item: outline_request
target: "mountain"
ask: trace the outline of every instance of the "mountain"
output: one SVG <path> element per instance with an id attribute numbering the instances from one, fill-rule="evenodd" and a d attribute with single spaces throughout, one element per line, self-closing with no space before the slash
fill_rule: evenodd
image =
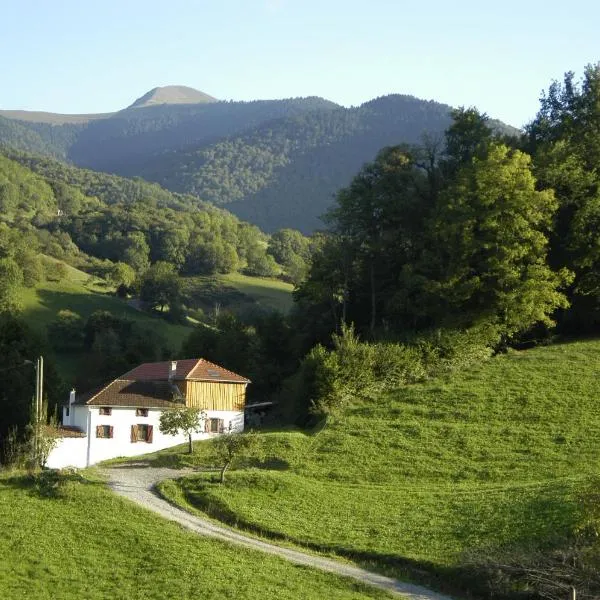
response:
<path id="1" fill-rule="evenodd" d="M 222 206 L 268 231 L 290 226 L 308 233 L 323 226 L 319 217 L 326 211 L 338 189 L 348 184 L 364 163 L 372 160 L 383 146 L 404 143 L 420 143 L 425 135 L 440 137 L 450 123 L 450 106 L 405 95 L 391 95 L 378 98 L 357 107 L 345 108 L 320 97 L 242 102 L 224 102 L 186 86 L 165 86 L 150 90 L 127 108 L 113 114 L 95 115 L 60 115 L 11 111 L 0 113 L 0 145 L 61 159 L 79 166 L 129 177 L 143 177 L 173 191 L 186 193 Z M 503 133 L 519 133 L 514 129 L 497 122 L 497 126 Z M 34 114 L 45 120 L 34 122 Z"/>
<path id="2" fill-rule="evenodd" d="M 212 102 L 216 102 L 217 99 L 193 88 L 185 86 L 172 85 L 168 86 L 154 88 L 136 100 L 129 108 L 133 108 L 151 106 L 163 104 L 194 104 Z"/>
<path id="3" fill-rule="evenodd" d="M 159 155 L 140 167 L 139 175 L 178 192 L 190 193 L 218 205 L 224 205 L 235 214 L 269 232 L 285 227 L 292 227 L 307 233 L 323 227 L 319 217 L 325 213 L 337 191 L 348 184 L 364 163 L 373 160 L 381 147 L 403 143 L 421 143 L 425 134 L 439 139 L 450 124 L 450 106 L 405 95 L 388 95 L 349 109 L 340 107 L 334 110 L 317 111 L 264 123 L 255 128 L 210 144 L 201 144 L 193 148 Z M 517 131 L 496 122 L 495 126 L 508 133 Z"/>

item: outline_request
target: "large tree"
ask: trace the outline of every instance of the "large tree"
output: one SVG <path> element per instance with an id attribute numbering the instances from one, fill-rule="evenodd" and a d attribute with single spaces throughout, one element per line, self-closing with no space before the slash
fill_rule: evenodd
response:
<path id="1" fill-rule="evenodd" d="M 141 281 L 140 292 L 140 299 L 147 302 L 154 308 L 160 308 L 162 312 L 166 306 L 172 307 L 179 303 L 181 287 L 179 278 L 173 265 L 162 261 L 159 261 L 150 267 L 144 274 Z"/>
<path id="2" fill-rule="evenodd" d="M 547 236 L 557 204 L 552 191 L 537 191 L 530 165 L 530 157 L 519 151 L 512 151 L 503 144 L 490 143 L 482 157 L 475 156 L 458 170 L 454 179 L 440 195 L 434 225 L 434 239 L 439 249 L 437 267 L 439 275 L 426 284 L 427 291 L 439 300 L 440 319 L 450 317 L 454 322 L 469 325 L 482 319 L 489 319 L 498 324 L 507 336 L 526 329 L 539 322 L 551 324 L 550 316 L 556 309 L 568 305 L 564 296 L 558 289 L 566 282 L 566 275 L 553 272 L 546 262 L 548 240 Z"/>

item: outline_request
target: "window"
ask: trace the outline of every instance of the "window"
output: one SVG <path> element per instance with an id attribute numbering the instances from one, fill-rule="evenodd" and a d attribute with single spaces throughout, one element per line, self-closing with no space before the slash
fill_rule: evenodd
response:
<path id="1" fill-rule="evenodd" d="M 96 437 L 99 438 L 113 438 L 113 426 L 107 425 L 98 425 L 96 428 Z"/>
<path id="2" fill-rule="evenodd" d="M 148 443 L 152 443 L 153 439 L 153 426 L 145 424 L 137 424 L 131 426 L 131 443 L 143 442 Z"/>
<path id="3" fill-rule="evenodd" d="M 70 408 L 71 407 L 67 406 L 65 408 L 65 415 L 66 417 L 70 416 Z"/>
<path id="4" fill-rule="evenodd" d="M 110 416 L 112 413 L 112 408 L 110 407 L 100 407 L 99 412 L 100 415 L 106 416 Z"/>
<path id="5" fill-rule="evenodd" d="M 217 418 L 210 418 L 205 421 L 205 432 L 210 433 L 224 433 L 224 420 Z"/>
<path id="6" fill-rule="evenodd" d="M 148 409 L 146 408 L 136 408 L 136 416 L 141 417 L 147 417 L 148 415 Z"/>

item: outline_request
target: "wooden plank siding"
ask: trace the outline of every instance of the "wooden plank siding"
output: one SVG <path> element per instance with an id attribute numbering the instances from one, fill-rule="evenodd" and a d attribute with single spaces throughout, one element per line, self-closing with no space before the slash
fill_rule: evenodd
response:
<path id="1" fill-rule="evenodd" d="M 232 383 L 201 381 L 188 381 L 185 382 L 185 390 L 186 406 L 208 410 L 240 411 L 244 410 L 245 402 L 246 383 Z"/>

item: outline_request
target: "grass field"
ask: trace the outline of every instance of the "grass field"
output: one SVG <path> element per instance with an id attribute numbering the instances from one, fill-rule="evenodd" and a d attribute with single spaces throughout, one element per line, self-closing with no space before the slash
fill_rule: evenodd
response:
<path id="1" fill-rule="evenodd" d="M 33 478 L 17 474 L 0 474 L 0 540 L 2 544 L 2 559 L 0 563 L 0 596 L 5 600 L 32 598 L 42 600 L 55 598 L 92 600 L 110 598 L 117 600 L 202 598 L 207 599 L 238 598 L 323 599 L 389 598 L 387 594 L 335 576 L 292 565 L 277 558 L 200 537 L 160 518 L 111 493 L 102 482 L 87 474 L 67 476 L 58 490 L 37 484 Z"/>
<path id="2" fill-rule="evenodd" d="M 167 487 L 163 491 L 177 501 L 190 505 L 228 523 L 272 537 L 352 557 L 358 561 L 398 575 L 425 571 L 437 573 L 463 565 L 466 557 L 521 545 L 547 548 L 563 536 L 581 519 L 577 494 L 600 469 L 600 413 L 597 396 L 600 355 L 600 341 L 581 341 L 502 355 L 449 381 L 437 381 L 403 388 L 375 400 L 357 402 L 319 433 L 309 434 L 298 431 L 261 433 L 268 456 L 260 468 L 251 460 L 247 468 L 233 472 L 223 487 L 202 476 L 180 480 L 178 491 Z M 181 463 L 187 459 L 171 450 L 154 459 L 160 463 Z M 194 461 L 206 462 L 205 445 L 198 443 Z"/>
<path id="3" fill-rule="evenodd" d="M 244 294 L 251 297 L 260 306 L 276 309 L 283 313 L 287 313 L 293 304 L 292 295 L 293 285 L 279 280 L 246 276 L 240 273 L 232 273 L 219 277 L 222 281 Z"/>
<path id="4" fill-rule="evenodd" d="M 201 308 L 207 316 L 217 308 L 239 314 L 259 310 L 276 310 L 286 314 L 292 306 L 292 285 L 279 280 L 245 276 L 238 273 L 233 273 L 225 275 L 187 277 L 182 279 L 185 302 L 191 308 Z"/>

